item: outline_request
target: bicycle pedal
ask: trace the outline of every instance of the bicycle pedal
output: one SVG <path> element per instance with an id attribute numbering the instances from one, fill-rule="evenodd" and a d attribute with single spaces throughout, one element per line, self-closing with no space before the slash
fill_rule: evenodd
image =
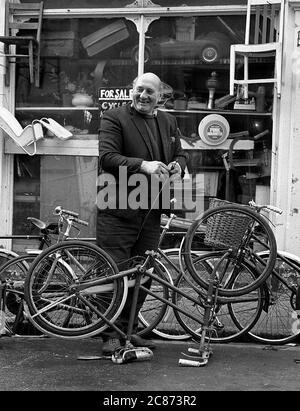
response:
<path id="1" fill-rule="evenodd" d="M 185 367 L 191 367 L 189 366 L 196 367 L 200 367 L 205 366 L 208 362 L 208 360 L 206 359 L 200 359 L 196 361 L 183 359 L 179 359 L 178 365 Z"/>
<path id="2" fill-rule="evenodd" d="M 121 348 L 115 351 L 112 356 L 111 358 L 114 363 L 118 364 L 122 364 L 135 361 L 144 361 L 149 360 L 153 357 L 153 353 L 149 348 L 145 347 L 135 347 L 133 348 Z"/>

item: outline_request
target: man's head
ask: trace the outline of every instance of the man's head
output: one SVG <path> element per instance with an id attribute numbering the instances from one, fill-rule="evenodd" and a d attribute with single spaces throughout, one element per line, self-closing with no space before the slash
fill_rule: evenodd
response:
<path id="1" fill-rule="evenodd" d="M 145 73 L 135 79 L 133 83 L 133 105 L 137 111 L 143 114 L 153 114 L 155 108 L 160 98 L 161 91 L 162 85 L 161 81 L 159 77 L 153 73 Z"/>

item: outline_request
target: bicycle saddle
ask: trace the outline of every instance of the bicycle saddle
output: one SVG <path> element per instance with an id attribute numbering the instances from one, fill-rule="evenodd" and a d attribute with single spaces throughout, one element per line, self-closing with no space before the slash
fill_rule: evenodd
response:
<path id="1" fill-rule="evenodd" d="M 27 217 L 27 220 L 31 221 L 31 223 L 37 227 L 42 231 L 48 230 L 46 231 L 51 232 L 54 234 L 57 234 L 58 232 L 58 228 L 57 223 L 46 223 L 43 221 L 34 217 Z"/>

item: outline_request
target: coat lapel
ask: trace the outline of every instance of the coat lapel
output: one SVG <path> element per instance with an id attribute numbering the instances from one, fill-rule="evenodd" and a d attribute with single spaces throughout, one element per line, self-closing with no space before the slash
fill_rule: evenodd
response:
<path id="1" fill-rule="evenodd" d="M 161 114 L 158 109 L 157 114 L 157 119 L 160 133 L 161 137 L 164 157 L 167 165 L 170 161 L 170 143 L 169 136 L 168 123 Z"/>

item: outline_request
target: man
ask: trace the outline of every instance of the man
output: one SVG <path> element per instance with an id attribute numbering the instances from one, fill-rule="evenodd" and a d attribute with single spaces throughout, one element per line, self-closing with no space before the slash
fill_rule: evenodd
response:
<path id="1" fill-rule="evenodd" d="M 170 175 L 182 177 L 186 166 L 187 154 L 182 150 L 176 118 L 169 113 L 157 110 L 157 104 L 161 97 L 162 83 L 158 76 L 152 73 L 144 73 L 133 81 L 132 103 L 105 112 L 101 120 L 99 139 L 99 180 L 97 228 L 97 244 L 111 255 L 115 261 L 119 264 L 135 256 L 144 256 L 146 250 L 153 250 L 157 248 L 160 231 L 160 220 L 163 207 L 151 192 L 155 182 L 160 181 L 161 187 L 163 183 Z M 103 353 L 110 354 L 120 347 L 122 342 L 115 330 L 109 330 L 103 334 Z M 155 348 L 151 341 L 143 339 L 136 334 L 138 322 L 138 313 L 146 297 L 145 293 L 140 293 L 134 325 L 134 331 L 131 341 L 133 345 Z M 131 288 L 121 314 L 115 323 L 126 334 L 131 306 L 133 288 Z M 137 188 L 128 183 L 129 178 L 141 176 L 140 198 L 147 199 L 147 204 L 141 204 L 139 208 L 133 201 L 133 190 Z M 108 172 L 113 178 L 113 184 L 101 184 L 101 177 Z M 111 187 L 116 188 L 116 198 L 110 198 L 108 202 L 110 206 L 104 204 L 104 198 L 113 197 Z M 107 196 L 101 196 L 101 190 L 107 190 Z M 150 281 L 146 286 L 150 287 Z"/>

